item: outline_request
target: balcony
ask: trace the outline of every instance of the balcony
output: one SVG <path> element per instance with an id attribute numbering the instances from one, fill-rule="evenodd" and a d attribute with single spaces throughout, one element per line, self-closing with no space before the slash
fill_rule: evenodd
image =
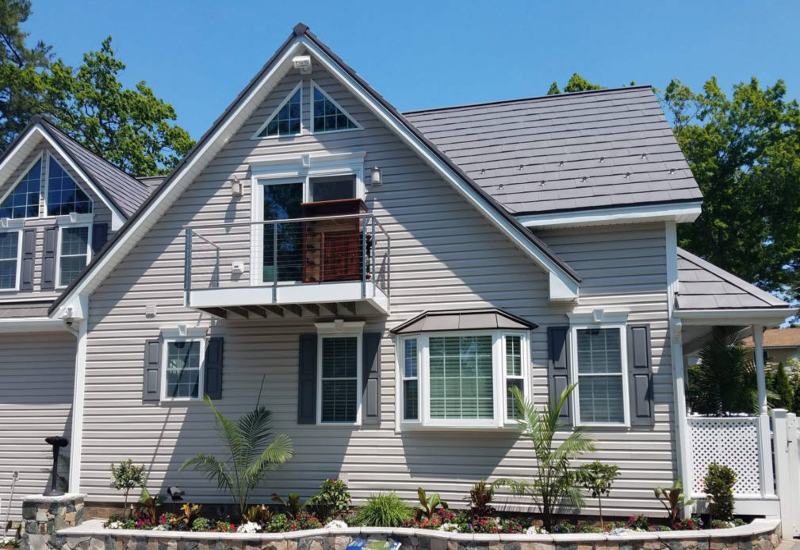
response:
<path id="1" fill-rule="evenodd" d="M 251 222 L 195 225 L 184 228 L 185 238 L 184 304 L 222 318 L 286 318 L 355 315 L 385 315 L 389 313 L 391 241 L 388 234 L 372 214 L 360 213 Z"/>

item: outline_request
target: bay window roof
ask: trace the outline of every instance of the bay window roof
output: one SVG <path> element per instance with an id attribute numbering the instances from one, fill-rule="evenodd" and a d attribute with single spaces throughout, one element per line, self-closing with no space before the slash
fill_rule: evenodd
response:
<path id="1" fill-rule="evenodd" d="M 427 311 L 405 322 L 390 331 L 394 334 L 406 334 L 422 332 L 443 331 L 474 330 L 500 329 L 509 330 L 529 330 L 537 328 L 536 324 L 503 310 L 495 308 Z"/>

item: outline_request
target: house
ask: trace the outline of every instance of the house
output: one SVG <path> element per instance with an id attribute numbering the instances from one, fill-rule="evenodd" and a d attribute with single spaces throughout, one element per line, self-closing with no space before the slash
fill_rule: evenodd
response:
<path id="1" fill-rule="evenodd" d="M 763 337 L 764 337 L 763 346 L 766 362 L 772 365 L 776 365 L 781 363 L 786 367 L 791 367 L 793 363 L 796 364 L 800 363 L 800 328 L 796 327 L 784 328 L 770 329 L 765 331 Z M 752 337 L 748 337 L 743 340 L 743 344 L 750 349 L 754 346 Z"/>
<path id="2" fill-rule="evenodd" d="M 206 393 L 225 414 L 236 416 L 252 409 L 259 399 L 273 411 L 275 430 L 291 435 L 297 455 L 254 496 L 266 501 L 273 492 L 311 494 L 325 477 L 344 478 L 356 500 L 390 489 L 411 500 L 421 485 L 457 505 L 477 479 L 530 474 L 531 449 L 520 439 L 508 391 L 515 386 L 540 404 L 573 382 L 578 386 L 564 415 L 564 432 L 582 425 L 597 443 L 592 458 L 619 464 L 622 473 L 604 507 L 609 515 L 662 514 L 652 490 L 680 478 L 691 488 L 705 459 L 691 444 L 711 433 L 687 418 L 683 388 L 683 343 L 701 337 L 715 325 L 776 326 L 795 311 L 786 304 L 677 247 L 676 226 L 699 216 L 702 196 L 650 87 L 642 86 L 400 113 L 301 23 L 164 181 L 140 181 L 119 173 L 73 144 L 44 120 L 35 120 L 0 162 L 0 189 L 15 196 L 24 192 L 31 210 L 7 215 L 7 286 L 4 308 L 24 311 L 0 322 L 0 415 L 0 494 L 6 499 L 12 470 L 21 469 L 17 493 L 42 490 L 47 452 L 40 439 L 54 432 L 71 435 L 69 490 L 87 494 L 90 504 L 121 502 L 109 484 L 110 464 L 128 458 L 147 467 L 152 490 L 179 485 L 195 503 L 224 500 L 213 482 L 178 467 L 197 452 L 218 450 L 212 414 L 200 398 Z M 769 429 L 765 393 L 763 411 L 729 450 L 759 466 L 741 473 L 742 487 L 757 513 L 773 513 L 777 506 L 762 434 Z M 91 213 L 61 209 L 66 218 L 49 216 L 46 187 L 37 197 L 27 171 L 38 147 L 44 148 L 92 202 Z M 66 231 L 78 223 L 108 225 L 108 242 L 83 239 L 80 255 Z M 743 298 L 733 306 L 721 299 L 732 284 Z"/>

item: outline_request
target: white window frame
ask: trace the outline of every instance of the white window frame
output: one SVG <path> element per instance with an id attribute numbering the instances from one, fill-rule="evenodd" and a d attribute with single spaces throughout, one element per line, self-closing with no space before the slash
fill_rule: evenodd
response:
<path id="1" fill-rule="evenodd" d="M 571 379 L 575 385 L 571 400 L 571 411 L 575 426 L 594 428 L 618 428 L 630 426 L 630 407 L 628 374 L 627 339 L 627 322 L 591 322 L 572 325 L 570 329 L 571 364 L 570 369 Z M 579 362 L 577 340 L 577 331 L 582 330 L 592 330 L 595 329 L 615 329 L 620 331 L 620 359 L 622 383 L 623 415 L 623 422 L 582 422 L 580 415 L 580 391 L 579 376 L 610 376 L 615 374 L 579 374 Z"/>
<path id="2" fill-rule="evenodd" d="M 277 156 L 271 159 L 253 163 L 250 167 L 252 196 L 251 209 L 251 267 L 250 272 L 251 286 L 260 286 L 271 285 L 272 281 L 263 281 L 263 224 L 264 220 L 263 207 L 265 185 L 274 185 L 299 183 L 303 185 L 303 202 L 309 202 L 311 198 L 310 179 L 320 177 L 351 175 L 355 176 L 355 186 L 356 198 L 364 200 L 366 195 L 366 187 L 364 181 L 364 163 L 366 152 L 359 152 L 312 155 L 306 154 L 287 156 Z M 299 281 L 286 281 L 277 283 L 283 285 L 303 284 Z"/>
<path id="3" fill-rule="evenodd" d="M 276 108 L 273 110 L 266 120 L 256 131 L 251 137 L 251 139 L 258 140 L 268 140 L 292 138 L 306 134 L 306 128 L 304 122 L 304 85 L 304 81 L 302 78 L 292 89 Z M 292 98 L 299 89 L 300 93 L 300 132 L 295 134 L 264 136 L 260 136 L 261 132 L 264 131 L 269 124 Z"/>
<path id="4" fill-rule="evenodd" d="M 504 412 L 504 421 L 507 423 L 515 423 L 519 419 L 509 416 L 509 411 L 507 399 L 507 389 L 509 380 L 521 380 L 523 388 L 523 396 L 527 399 L 529 394 L 528 383 L 530 368 L 530 346 L 526 339 L 526 335 L 511 333 L 513 332 L 503 332 L 503 341 L 502 366 L 504 383 L 503 392 L 505 397 L 503 406 Z M 508 376 L 508 361 L 506 340 L 507 336 L 520 337 L 520 364 L 521 366 L 520 375 L 516 376 Z"/>
<path id="5" fill-rule="evenodd" d="M 95 211 L 95 202 L 90 193 L 86 192 L 77 180 L 59 161 L 58 159 L 47 151 L 41 155 L 45 161 L 43 164 L 43 171 L 44 179 L 42 185 L 40 185 L 40 202 L 39 217 L 48 218 L 58 218 L 62 216 L 68 216 L 74 214 L 81 216 L 93 216 Z M 50 176 L 49 167 L 51 158 L 61 169 L 89 199 L 91 206 L 91 212 L 78 214 L 78 213 L 48 215 L 48 210 L 49 176 Z"/>
<path id="6" fill-rule="evenodd" d="M 46 183 L 47 168 L 46 167 L 46 150 L 32 159 L 9 188 L 0 198 L 1 205 L 13 192 L 36 163 L 37 161 L 41 160 L 42 164 L 40 167 L 40 183 L 39 200 L 37 206 L 37 215 L 33 217 L 15 218 L 6 218 L 10 220 L 13 219 L 21 220 L 42 218 L 46 213 L 46 209 L 43 209 L 43 204 L 44 190 Z"/>
<path id="7" fill-rule="evenodd" d="M 0 229 L 0 233 L 17 233 L 17 237 L 18 241 L 17 245 L 16 268 L 15 286 L 12 288 L 0 288 L 0 293 L 18 292 L 20 290 L 21 276 L 23 241 L 24 234 L 22 229 L 17 228 L 13 229 Z M 4 261 L 11 261 L 10 260 L 1 260 Z M 21 218 L 17 219 L 21 221 Z"/>
<path id="8" fill-rule="evenodd" d="M 363 322 L 343 322 L 338 320 L 331 323 L 317 323 L 317 376 L 316 399 L 316 425 L 331 426 L 360 426 L 362 422 L 362 403 L 363 355 Z M 332 338 L 353 338 L 357 338 L 357 366 L 356 387 L 357 405 L 355 422 L 322 422 L 322 383 L 323 339 Z"/>
<path id="9" fill-rule="evenodd" d="M 422 423 L 421 397 L 421 349 L 420 340 L 418 335 L 410 335 L 400 338 L 398 341 L 399 349 L 398 353 L 399 365 L 399 372 L 398 393 L 399 397 L 398 414 L 402 422 L 411 425 L 418 425 Z M 406 419 L 405 414 L 405 382 L 409 380 L 416 380 L 417 384 L 417 419 Z M 417 353 L 416 376 L 412 377 L 407 377 L 405 373 L 406 347 L 406 341 L 415 340 L 417 347 Z"/>
<path id="10" fill-rule="evenodd" d="M 310 127 L 312 134 L 322 134 L 326 135 L 336 133 L 363 130 L 363 128 L 356 118 L 354 117 L 327 93 L 312 79 L 310 83 L 309 99 L 308 103 L 309 107 Z M 333 130 L 316 130 L 315 125 L 314 102 L 314 91 L 317 90 L 329 101 L 355 124 L 356 128 L 345 128 Z"/>
<path id="11" fill-rule="evenodd" d="M 519 336 L 521 344 L 521 359 L 523 390 L 526 399 L 530 399 L 531 391 L 531 353 L 529 332 L 522 330 L 462 330 L 421 333 L 404 335 L 397 339 L 396 353 L 398 360 L 397 379 L 398 397 L 397 406 L 398 425 L 407 428 L 421 427 L 432 428 L 500 428 L 518 425 L 517 419 L 508 419 L 506 396 L 506 381 L 505 335 Z M 429 346 L 431 337 L 451 337 L 484 336 L 492 336 L 493 408 L 493 415 L 491 419 L 434 419 L 430 417 L 430 363 Z M 402 382 L 404 378 L 405 341 L 409 339 L 417 339 L 418 411 L 418 420 L 408 420 L 404 419 L 404 390 Z"/>
<path id="12" fill-rule="evenodd" d="M 161 366 L 160 401 L 165 402 L 192 402 L 201 401 L 204 396 L 203 390 L 205 386 L 205 370 L 206 338 L 191 335 L 183 336 L 162 335 Z M 199 360 L 198 397 L 169 397 L 167 394 L 167 366 L 169 343 L 178 343 L 181 342 L 200 342 Z"/>
<path id="13" fill-rule="evenodd" d="M 63 288 L 68 285 L 61 282 L 61 267 L 62 253 L 63 233 L 64 229 L 82 228 L 83 227 L 87 228 L 87 239 L 86 266 L 91 262 L 92 254 L 92 249 L 93 225 L 91 221 L 87 222 L 82 222 L 58 224 L 58 237 L 56 261 L 56 288 Z"/>

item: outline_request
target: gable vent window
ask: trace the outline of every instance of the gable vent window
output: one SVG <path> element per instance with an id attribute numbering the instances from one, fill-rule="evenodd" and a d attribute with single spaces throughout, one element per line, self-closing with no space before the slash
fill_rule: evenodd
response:
<path id="1" fill-rule="evenodd" d="M 265 126 L 261 128 L 256 137 L 291 136 L 301 134 L 302 102 L 302 86 L 299 84 L 280 105 L 269 119 Z"/>
<path id="2" fill-rule="evenodd" d="M 22 177 L 13 190 L 0 204 L 0 218 L 30 218 L 38 216 L 41 182 L 41 176 L 42 162 L 40 157 Z"/>
<path id="3" fill-rule="evenodd" d="M 0 232 L 0 290 L 16 290 L 17 286 L 17 278 L 19 262 L 20 242 L 20 231 L 9 231 L 7 232 Z"/>
<path id="4" fill-rule="evenodd" d="M 360 127 L 347 112 L 332 99 L 315 84 L 312 84 L 313 94 L 313 132 L 317 133 L 338 131 L 345 130 L 359 129 Z"/>
<path id="5" fill-rule="evenodd" d="M 54 159 L 50 156 L 48 167 L 47 210 L 47 216 L 67 215 L 71 213 L 83 214 L 92 212 L 92 201 L 86 194 Z"/>

